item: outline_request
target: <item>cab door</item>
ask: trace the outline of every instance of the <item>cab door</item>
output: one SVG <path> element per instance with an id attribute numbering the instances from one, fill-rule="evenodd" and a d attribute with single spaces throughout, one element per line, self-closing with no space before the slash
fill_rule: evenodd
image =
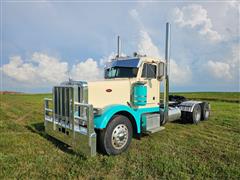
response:
<path id="1" fill-rule="evenodd" d="M 158 80 L 157 79 L 157 64 L 151 63 L 145 63 L 142 65 L 142 69 L 141 78 L 145 83 L 146 81 L 147 91 L 147 105 L 150 106 L 157 106 L 157 105 L 159 101 L 159 93 L 160 85 Z"/>

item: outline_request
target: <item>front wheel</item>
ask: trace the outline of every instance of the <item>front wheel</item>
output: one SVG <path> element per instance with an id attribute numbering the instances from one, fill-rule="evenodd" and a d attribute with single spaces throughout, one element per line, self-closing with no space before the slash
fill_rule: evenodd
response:
<path id="1" fill-rule="evenodd" d="M 98 143 L 100 147 L 99 148 L 105 153 L 109 155 L 116 155 L 121 153 L 128 149 L 129 146 L 131 142 L 133 130 L 132 129 L 132 125 L 130 121 L 127 117 L 120 115 L 117 115 L 113 116 L 110 122 L 106 128 L 107 129 L 105 129 L 99 133 L 99 136 Z"/>

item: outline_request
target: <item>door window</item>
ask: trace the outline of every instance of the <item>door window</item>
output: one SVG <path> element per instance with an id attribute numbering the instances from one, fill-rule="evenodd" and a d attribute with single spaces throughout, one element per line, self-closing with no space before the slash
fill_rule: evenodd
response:
<path id="1" fill-rule="evenodd" d="M 157 69 L 156 65 L 149 64 L 145 63 L 143 67 L 142 74 L 143 75 L 140 77 L 146 78 L 150 78 L 151 79 L 156 78 L 156 71 Z"/>

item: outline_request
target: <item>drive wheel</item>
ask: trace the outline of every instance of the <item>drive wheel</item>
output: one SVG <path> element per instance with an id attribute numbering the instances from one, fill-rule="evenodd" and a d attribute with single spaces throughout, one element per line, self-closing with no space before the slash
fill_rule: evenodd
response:
<path id="1" fill-rule="evenodd" d="M 201 118 L 201 106 L 198 104 L 197 103 L 194 107 L 193 112 L 191 114 L 191 119 L 194 124 L 198 124 L 200 122 Z"/>
<path id="2" fill-rule="evenodd" d="M 201 120 L 207 120 L 209 118 L 210 114 L 210 107 L 209 103 L 205 102 L 203 102 L 201 108 Z"/>
<path id="3" fill-rule="evenodd" d="M 106 128 L 102 131 L 101 131 L 99 135 L 100 135 L 99 142 L 98 142 L 100 147 L 103 152 L 109 155 L 116 155 L 121 153 L 128 149 L 129 146 L 131 142 L 133 130 L 132 129 L 132 125 L 130 121 L 127 117 L 120 115 L 117 115 L 113 116 L 110 122 Z"/>

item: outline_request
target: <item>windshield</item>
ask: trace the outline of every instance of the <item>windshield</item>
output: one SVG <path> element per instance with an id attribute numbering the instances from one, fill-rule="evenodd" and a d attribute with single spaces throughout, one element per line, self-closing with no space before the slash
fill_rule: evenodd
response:
<path id="1" fill-rule="evenodd" d="M 114 78 L 132 78 L 137 76 L 138 68 L 128 67 L 111 67 L 113 68 L 109 68 L 105 70 L 105 79 Z"/>

